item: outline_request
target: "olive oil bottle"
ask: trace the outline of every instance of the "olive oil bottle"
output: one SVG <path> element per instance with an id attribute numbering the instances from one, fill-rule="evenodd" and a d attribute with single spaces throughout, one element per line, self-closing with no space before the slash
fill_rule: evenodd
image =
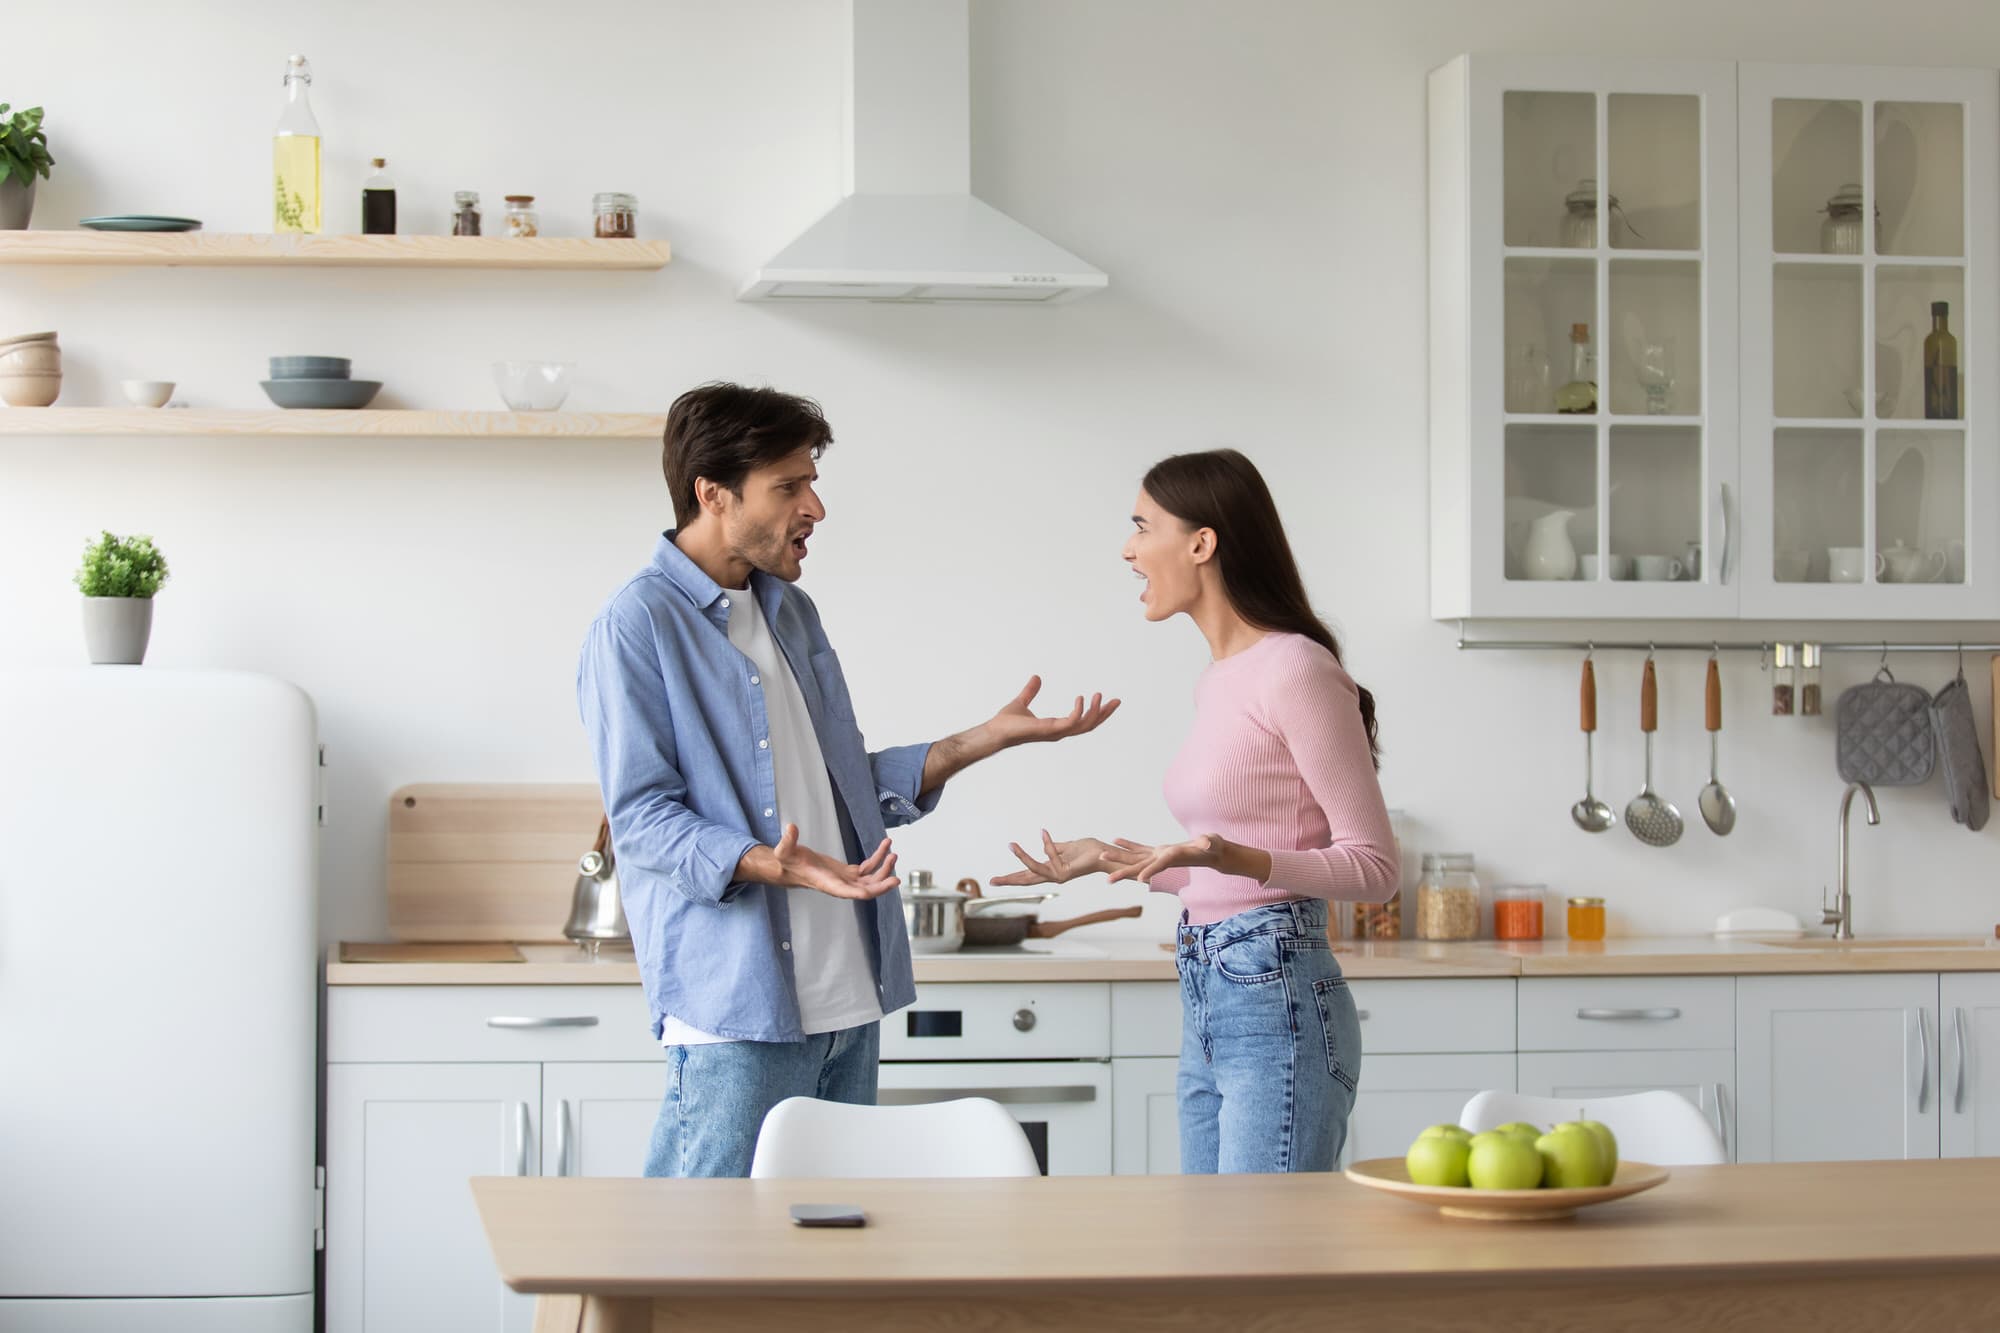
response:
<path id="1" fill-rule="evenodd" d="M 275 132 L 273 143 L 274 183 L 274 232 L 318 234 L 322 227 L 321 186 L 321 137 L 306 94 L 312 78 L 309 66 L 303 55 L 292 55 L 288 61 L 284 80 L 286 103 Z"/>
<path id="2" fill-rule="evenodd" d="M 1571 326 L 1572 355 L 1572 378 L 1555 392 L 1556 412 L 1564 414 L 1594 414 L 1597 410 L 1596 357 L 1591 343 L 1588 324 L 1578 322 Z"/>
<path id="3" fill-rule="evenodd" d="M 1960 416 L 1959 377 L 1956 338 L 1948 331 L 1948 302 L 1932 302 L 1933 327 L 1923 344 L 1924 384 L 1924 414 L 1927 419 L 1957 420 Z"/>

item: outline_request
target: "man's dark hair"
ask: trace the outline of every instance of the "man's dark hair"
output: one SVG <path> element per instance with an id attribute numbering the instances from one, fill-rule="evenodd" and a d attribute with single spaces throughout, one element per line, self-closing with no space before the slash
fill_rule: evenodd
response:
<path id="1" fill-rule="evenodd" d="M 743 481 L 749 473 L 808 447 L 816 461 L 832 441 L 832 432 L 817 402 L 771 389 L 713 381 L 681 394 L 671 406 L 664 431 L 662 466 L 674 509 L 676 527 L 685 527 L 701 513 L 695 490 L 697 478 L 707 478 L 741 498 Z"/>

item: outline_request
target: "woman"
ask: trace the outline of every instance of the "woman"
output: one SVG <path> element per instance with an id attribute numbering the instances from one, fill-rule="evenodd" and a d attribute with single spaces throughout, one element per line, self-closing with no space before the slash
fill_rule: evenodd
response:
<path id="1" fill-rule="evenodd" d="M 1335 637 L 1312 610 L 1270 492 L 1252 463 L 1235 450 L 1169 456 L 1145 475 L 1123 557 L 1146 584 L 1140 599 L 1151 622 L 1186 613 L 1206 636 L 1214 659 L 1197 682 L 1194 728 L 1167 772 L 1163 791 L 1172 814 L 1196 836 L 1164 846 L 1089 838 L 1059 843 L 1043 832 L 1044 861 L 1011 844 L 1026 869 L 993 880 L 999 886 L 1062 882 L 1099 870 L 1180 896 L 1182 910 L 1176 954 L 1184 1006 L 1178 1085 L 1182 1168 L 1189 1173 L 1330 1171 L 1343 1144 L 1362 1059 L 1357 1013 L 1327 940 L 1328 900 L 1385 901 L 1398 886 L 1398 859 L 1378 782 L 1374 701 L 1345 673 Z"/>

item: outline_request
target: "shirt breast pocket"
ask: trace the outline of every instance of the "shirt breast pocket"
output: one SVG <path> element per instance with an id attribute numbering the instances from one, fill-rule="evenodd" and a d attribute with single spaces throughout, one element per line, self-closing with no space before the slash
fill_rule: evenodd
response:
<path id="1" fill-rule="evenodd" d="M 810 655 L 809 662 L 815 685 L 832 730 L 855 730 L 854 711 L 837 655 L 834 650 L 828 649 Z M 822 737 L 823 747 L 827 738 Z"/>

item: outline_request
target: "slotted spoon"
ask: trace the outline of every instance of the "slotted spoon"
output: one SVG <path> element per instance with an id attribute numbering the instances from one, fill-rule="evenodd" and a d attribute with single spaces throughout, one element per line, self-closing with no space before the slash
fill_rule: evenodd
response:
<path id="1" fill-rule="evenodd" d="M 1671 846 L 1682 837 L 1684 825 L 1681 815 L 1673 805 L 1656 794 L 1651 786 L 1653 737 L 1657 727 L 1657 684 L 1653 659 L 1649 656 L 1644 665 L 1642 680 L 1641 721 L 1645 748 L 1644 786 L 1625 809 L 1625 823 L 1637 839 L 1649 845 L 1659 847 Z"/>

